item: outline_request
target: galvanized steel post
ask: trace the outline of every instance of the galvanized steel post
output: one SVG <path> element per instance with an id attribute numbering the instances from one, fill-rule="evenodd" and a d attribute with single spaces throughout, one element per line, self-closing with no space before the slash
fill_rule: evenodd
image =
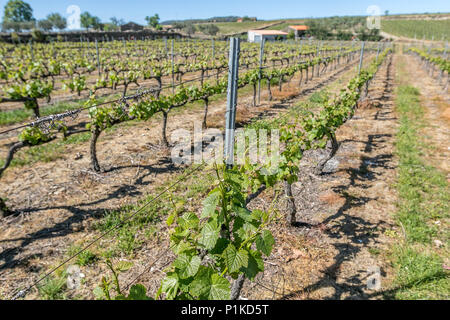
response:
<path id="1" fill-rule="evenodd" d="M 364 41 L 362 42 L 361 51 L 360 60 L 358 70 L 358 76 L 360 73 L 362 68 L 363 62 L 364 50 L 365 46 L 365 42 Z"/>
<path id="2" fill-rule="evenodd" d="M 264 53 L 265 41 L 263 38 L 260 45 L 260 56 L 259 67 L 259 71 L 258 90 L 258 105 L 260 104 L 261 96 L 261 88 L 262 72 L 262 68 L 264 57 Z"/>
<path id="3" fill-rule="evenodd" d="M 231 38 L 230 41 L 229 68 L 228 82 L 227 99 L 226 122 L 225 143 L 225 147 L 224 154 L 227 168 L 231 168 L 234 163 L 234 149 L 235 127 L 235 123 L 237 102 L 238 80 L 239 61 L 240 49 L 240 43 L 239 38 Z"/>

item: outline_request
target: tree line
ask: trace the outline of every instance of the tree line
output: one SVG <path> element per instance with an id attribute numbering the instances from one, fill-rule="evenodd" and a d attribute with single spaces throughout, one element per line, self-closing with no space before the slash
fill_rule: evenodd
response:
<path id="1" fill-rule="evenodd" d="M 380 41 L 382 38 L 379 33 L 380 30 L 376 29 L 368 30 L 366 23 L 366 17 L 362 16 L 339 17 L 334 17 L 310 19 L 306 19 L 303 23 L 309 27 L 306 36 L 321 40 L 334 40 L 349 41 L 357 38 L 362 41 Z M 296 36 L 292 30 L 287 38 L 293 39 Z"/>
<path id="2" fill-rule="evenodd" d="M 9 0 L 4 8 L 4 13 L 1 25 L 1 29 L 5 32 L 10 31 L 18 32 L 35 30 L 50 31 L 63 30 L 67 28 L 67 19 L 58 13 L 51 13 L 44 19 L 38 20 L 34 18 L 32 6 L 22 0 Z M 110 22 L 102 22 L 100 18 L 88 12 L 83 12 L 80 16 L 80 26 L 84 29 L 89 30 L 118 31 L 125 22 L 123 19 L 119 19 L 115 17 L 110 18 Z M 160 22 L 159 14 L 156 14 L 150 17 L 148 15 L 145 19 L 147 22 L 148 26 L 158 30 L 162 29 Z"/>

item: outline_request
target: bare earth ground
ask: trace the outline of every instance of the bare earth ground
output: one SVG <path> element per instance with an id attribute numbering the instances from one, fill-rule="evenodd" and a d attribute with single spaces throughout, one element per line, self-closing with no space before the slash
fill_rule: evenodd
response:
<path id="1" fill-rule="evenodd" d="M 96 235 L 89 227 L 105 210 L 119 208 L 151 193 L 158 186 L 163 185 L 173 176 L 179 173 L 179 168 L 174 167 L 167 158 L 168 154 L 160 145 L 160 119 L 153 119 L 146 123 L 136 122 L 119 126 L 114 130 L 102 134 L 98 147 L 99 162 L 106 171 L 101 174 L 94 174 L 88 170 L 87 143 L 70 145 L 62 158 L 48 163 L 8 169 L 2 178 L 0 192 L 8 198 L 7 204 L 13 209 L 21 214 L 0 221 L 0 258 L 3 263 L 0 267 L 1 294 L 7 295 L 20 286 L 28 284 L 39 275 L 62 259 L 68 247 L 81 238 L 91 239 Z M 264 102 L 260 108 L 250 108 L 251 98 L 243 99 L 239 106 L 239 114 L 241 122 L 257 117 L 275 115 L 279 112 L 284 112 L 289 106 L 307 98 L 310 93 L 336 81 L 342 86 L 354 75 L 354 67 L 342 67 L 337 70 L 329 73 L 304 85 L 300 96 L 286 103 L 275 102 Z M 138 261 L 136 268 L 126 277 L 131 278 L 140 271 L 144 264 L 148 262 L 148 257 L 157 257 L 159 251 L 164 252 L 165 228 L 154 242 L 146 244 L 134 260 Z M 169 116 L 168 132 L 180 128 L 191 128 L 193 120 L 201 120 L 201 108 L 189 108 Z M 91 290 L 98 282 L 100 275 L 106 272 L 104 266 L 100 265 L 83 270 L 88 280 L 82 296 L 92 296 Z M 210 106 L 211 120 L 216 113 L 224 120 L 223 102 Z M 281 93 L 275 91 L 275 99 L 284 99 L 299 92 L 292 87 L 288 88 Z M 77 154 L 83 156 L 78 160 L 74 160 Z M 170 259 L 169 254 L 161 262 Z M 157 276 L 152 282 L 159 281 Z M 36 297 L 34 292 L 29 298 Z M 292 86 L 296 83 L 294 78 Z"/>
<path id="2" fill-rule="evenodd" d="M 256 283 L 246 287 L 245 296 L 250 298 L 289 299 L 357 299 L 382 298 L 376 291 L 367 290 L 368 279 L 379 268 L 381 275 L 381 289 L 388 287 L 391 275 L 389 264 L 379 253 L 388 250 L 391 240 L 385 232 L 394 228 L 392 215 L 395 210 L 396 195 L 393 184 L 395 177 L 396 159 L 393 153 L 396 128 L 396 118 L 393 101 L 394 71 L 397 60 L 395 56 L 391 64 L 385 64 L 378 73 L 369 91 L 369 102 L 362 103 L 354 118 L 343 126 L 337 133 L 340 148 L 335 158 L 330 161 L 325 169 L 329 173 L 321 178 L 313 175 L 313 167 L 325 153 L 321 151 L 309 152 L 303 160 L 299 183 L 295 184 L 294 194 L 298 211 L 297 215 L 298 227 L 288 229 L 282 226 L 276 229 L 277 236 L 276 243 L 277 247 L 267 263 L 264 275 Z"/>

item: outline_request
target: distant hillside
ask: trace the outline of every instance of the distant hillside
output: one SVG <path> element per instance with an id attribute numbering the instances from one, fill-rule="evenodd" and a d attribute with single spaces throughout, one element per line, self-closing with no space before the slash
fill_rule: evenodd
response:
<path id="1" fill-rule="evenodd" d="M 217 37 L 230 36 L 244 36 L 250 29 L 262 29 L 267 28 L 289 32 L 289 25 L 304 24 L 310 27 L 308 34 L 313 36 L 318 39 L 325 39 L 348 40 L 356 37 L 362 40 L 379 40 L 383 37 L 388 38 L 402 37 L 432 40 L 439 40 L 443 39 L 449 40 L 450 36 L 450 13 L 423 13 L 419 14 L 412 14 L 390 15 L 382 17 L 382 30 L 368 30 L 366 24 L 366 16 L 350 16 L 314 18 L 282 19 L 237 22 L 239 17 L 235 16 L 221 17 L 215 17 L 207 19 L 174 20 L 162 22 L 164 24 L 177 25 L 175 24 L 193 25 L 197 30 L 194 36 L 205 37 L 200 31 L 199 24 L 214 24 L 218 29 Z"/>
<path id="2" fill-rule="evenodd" d="M 285 20 L 276 20 L 272 21 L 253 21 L 239 22 L 241 23 L 236 22 L 230 23 L 231 22 L 214 23 L 219 29 L 219 35 L 226 35 L 228 36 L 233 35 L 237 35 L 245 33 L 249 30 L 254 29 L 261 29 L 272 26 L 279 23 L 281 23 Z"/>
<path id="3" fill-rule="evenodd" d="M 171 25 L 179 23 L 179 24 L 184 23 L 195 23 L 193 24 L 200 23 L 205 23 L 226 22 L 235 22 L 241 17 L 235 16 L 229 16 L 225 17 L 214 17 L 206 19 L 196 19 L 176 20 L 168 20 L 161 23 L 163 25 Z"/>
<path id="4" fill-rule="evenodd" d="M 381 39 L 377 31 L 371 31 L 366 28 L 366 18 L 361 16 L 347 16 L 345 17 L 311 18 L 305 19 L 285 19 L 265 21 L 228 22 L 211 23 L 219 28 L 218 36 L 244 35 L 251 29 L 262 29 L 267 28 L 277 30 L 281 30 L 289 32 L 289 25 L 304 24 L 311 27 L 307 34 L 319 39 L 351 40 L 354 36 L 364 40 L 372 40 L 376 41 Z"/>
<path id="5" fill-rule="evenodd" d="M 438 15 L 432 14 L 434 15 L 416 15 L 400 16 L 395 19 L 392 17 L 384 17 L 382 21 L 382 32 L 399 37 L 406 37 L 404 38 L 423 40 L 421 39 L 438 41 L 445 40 L 450 40 L 450 14 L 444 14 Z"/>
<path id="6" fill-rule="evenodd" d="M 450 13 L 419 13 L 417 14 L 407 14 L 393 15 L 383 16 L 384 21 L 385 20 L 397 20 L 401 19 L 410 20 L 435 20 L 446 19 L 450 18 Z"/>

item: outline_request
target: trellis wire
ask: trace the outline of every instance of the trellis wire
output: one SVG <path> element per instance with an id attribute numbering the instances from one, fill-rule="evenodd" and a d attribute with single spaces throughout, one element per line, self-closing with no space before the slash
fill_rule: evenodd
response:
<path id="1" fill-rule="evenodd" d="M 161 197 L 167 192 L 176 186 L 184 180 L 189 177 L 194 173 L 200 170 L 205 165 L 199 165 L 188 173 L 179 179 L 143 205 L 133 213 L 129 216 L 112 227 L 90 242 L 76 253 L 69 257 L 56 267 L 34 282 L 25 289 L 24 290 L 20 290 L 11 296 L 11 300 L 16 300 L 19 298 L 24 297 L 26 293 L 53 274 L 60 268 L 75 258 L 88 249 L 97 242 L 112 232 L 116 230 L 121 226 L 136 216 L 151 204 L 155 201 Z"/>
<path id="2" fill-rule="evenodd" d="M 141 90 L 135 94 L 112 100 L 77 109 L 58 114 L 51 115 L 39 118 L 29 123 L 5 130 L 5 131 L 0 132 L 0 135 L 14 131 L 22 128 L 40 125 L 42 123 L 49 122 L 51 123 L 57 120 L 61 120 L 64 118 L 77 116 L 81 112 L 93 108 L 100 107 L 111 104 L 116 103 L 124 102 L 130 100 L 135 100 L 147 95 L 163 90 L 172 88 L 172 85 L 168 85 L 160 88 L 153 88 L 145 90 Z M 201 79 L 201 77 L 195 77 L 197 78 L 190 79 L 174 85 L 174 87 L 178 87 L 188 83 L 197 81 Z M 213 77 L 219 75 L 225 71 L 219 71 L 219 72 L 205 76 L 203 78 L 208 78 Z"/>
<path id="3" fill-rule="evenodd" d="M 50 130 L 53 126 L 54 121 L 58 121 L 68 117 L 76 118 L 80 112 L 84 111 L 89 109 L 120 102 L 124 102 L 128 100 L 138 99 L 144 96 L 160 91 L 174 87 L 178 87 L 188 83 L 197 81 L 203 79 L 200 77 L 195 77 L 197 78 L 190 79 L 177 84 L 164 86 L 160 88 L 154 88 L 145 90 L 135 94 L 112 100 L 73 110 L 58 114 L 51 115 L 43 117 L 29 123 L 5 130 L 0 133 L 0 135 L 4 134 L 20 129 L 28 127 L 40 125 L 43 123 L 49 122 L 50 124 L 49 128 L 46 130 Z M 219 75 L 226 71 L 223 70 L 216 73 L 204 76 L 203 78 L 210 78 Z M 283 66 L 283 64 L 276 64 L 270 65 L 261 66 L 261 69 L 264 69 L 274 67 Z"/>

